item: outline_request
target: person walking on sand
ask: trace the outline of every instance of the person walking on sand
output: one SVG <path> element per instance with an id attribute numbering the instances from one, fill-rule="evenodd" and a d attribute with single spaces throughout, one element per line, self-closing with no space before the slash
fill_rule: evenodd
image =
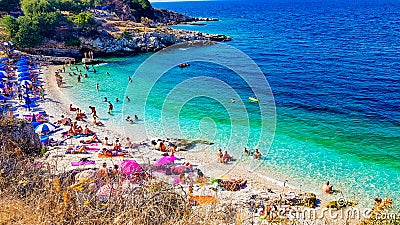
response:
<path id="1" fill-rule="evenodd" d="M 108 102 L 108 106 L 109 104 L 108 110 L 108 114 L 110 114 L 113 109 L 113 106 L 111 102 L 109 100 Z"/>
<path id="2" fill-rule="evenodd" d="M 91 108 L 91 113 L 93 116 L 93 118 L 98 118 L 96 110 L 97 109 L 93 106 L 89 106 L 90 110 Z"/>

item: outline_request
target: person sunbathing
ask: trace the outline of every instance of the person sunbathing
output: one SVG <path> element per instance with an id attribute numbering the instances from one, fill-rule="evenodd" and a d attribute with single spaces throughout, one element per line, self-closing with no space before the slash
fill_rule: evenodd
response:
<path id="1" fill-rule="evenodd" d="M 88 135 L 95 134 L 95 132 L 90 130 L 88 127 L 88 125 L 85 125 L 85 127 L 83 131 L 83 134 Z"/>
<path id="2" fill-rule="evenodd" d="M 72 104 L 70 104 L 69 109 L 71 111 L 77 111 L 77 108 L 73 107 Z"/>
<path id="3" fill-rule="evenodd" d="M 226 163 L 230 161 L 232 161 L 233 157 L 228 154 L 226 150 L 225 153 L 223 156 L 223 162 Z"/>
<path id="4" fill-rule="evenodd" d="M 77 135 L 73 126 L 74 125 L 71 125 L 69 131 L 68 129 L 68 133 L 67 133 L 69 137 L 73 137 L 73 136 Z"/>
<path id="5" fill-rule="evenodd" d="M 70 118 L 65 118 L 64 115 L 61 115 L 61 119 L 55 123 L 58 125 L 66 125 L 66 126 L 71 124 L 72 122 Z"/>
<path id="6" fill-rule="evenodd" d="M 91 139 L 87 140 L 82 140 L 81 143 L 91 144 L 92 143 L 100 143 L 101 141 L 96 134 L 94 134 Z"/>
<path id="7" fill-rule="evenodd" d="M 88 153 L 85 146 L 83 145 L 77 148 L 77 149 L 72 151 L 71 154 L 88 154 Z"/>
<path id="8" fill-rule="evenodd" d="M 121 149 L 121 142 L 120 144 L 118 137 L 115 142 L 113 144 L 113 150 L 118 151 L 122 150 Z"/>
<path id="9" fill-rule="evenodd" d="M 108 156 L 123 156 L 126 155 L 122 152 L 117 150 L 114 150 L 116 151 L 108 149 L 104 148 L 103 149 L 101 152 L 98 153 Z"/>
<path id="10" fill-rule="evenodd" d="M 94 124 L 98 126 L 103 126 L 104 125 L 101 121 L 97 121 L 96 118 L 94 118 L 93 123 Z"/>

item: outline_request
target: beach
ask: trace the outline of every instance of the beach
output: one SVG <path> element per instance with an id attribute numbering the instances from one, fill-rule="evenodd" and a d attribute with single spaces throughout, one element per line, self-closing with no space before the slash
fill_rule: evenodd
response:
<path id="1" fill-rule="evenodd" d="M 195 185 L 194 191 L 193 195 L 210 195 L 215 196 L 224 204 L 230 204 L 241 206 L 244 213 L 248 213 L 247 209 L 248 199 L 253 195 L 258 195 L 268 193 L 275 193 L 274 196 L 288 196 L 302 193 L 308 190 L 301 190 L 302 183 L 296 187 L 287 184 L 287 181 L 280 181 L 268 178 L 268 172 L 260 170 L 250 171 L 243 163 L 229 164 L 219 163 L 216 156 L 217 152 L 211 151 L 209 145 L 201 144 L 197 144 L 196 146 L 186 151 L 181 151 L 174 153 L 178 160 L 174 163 L 179 164 L 188 162 L 203 171 L 206 177 L 228 179 L 232 178 L 237 179 L 247 180 L 247 187 L 242 190 L 234 192 L 226 191 L 212 191 L 213 185 L 209 184 L 204 186 Z M 95 164 L 89 165 L 79 166 L 78 169 L 93 169 L 97 170 L 105 162 L 109 168 L 123 160 L 129 159 L 133 159 L 142 164 L 152 164 L 162 156 L 160 151 L 154 150 L 154 147 L 146 146 L 130 150 L 128 157 L 107 159 L 99 158 L 96 152 L 89 154 L 64 154 L 68 146 L 80 145 L 79 140 L 88 138 L 78 138 L 76 139 L 66 140 L 64 145 L 49 148 L 50 150 L 45 156 L 45 161 L 51 165 L 52 170 L 56 173 L 61 173 L 78 168 L 70 165 L 72 161 L 78 161 L 84 157 L 95 161 Z M 74 104 L 73 99 L 71 99 L 62 92 L 63 87 L 57 87 L 54 74 L 58 70 L 62 69 L 62 66 L 49 66 L 43 70 L 44 85 L 46 92 L 46 101 L 40 105 L 50 117 L 50 121 L 55 122 L 62 115 L 69 117 L 73 117 L 75 113 L 69 111 L 69 105 Z M 123 141 L 126 138 L 124 132 L 120 132 L 116 129 L 106 123 L 104 127 L 98 127 L 93 125 L 88 117 L 87 122 L 80 121 L 77 123 L 81 126 L 88 124 L 90 129 L 94 131 L 100 139 L 107 137 L 111 140 L 118 138 Z M 333 201 L 341 196 L 335 195 L 329 195 L 319 192 L 317 193 L 318 204 L 315 210 L 321 213 L 328 201 Z M 172 180 L 163 174 L 159 174 L 155 171 L 154 175 L 160 179 L 172 182 Z M 148 140 L 140 140 L 140 137 L 128 136 L 137 143 L 150 141 Z M 56 140 L 61 132 L 52 135 Z M 64 77 L 67 73 L 59 73 Z M 188 185 L 183 185 L 187 191 Z M 67 82 L 64 86 L 70 86 Z M 89 110 L 85 112 L 89 115 Z"/>

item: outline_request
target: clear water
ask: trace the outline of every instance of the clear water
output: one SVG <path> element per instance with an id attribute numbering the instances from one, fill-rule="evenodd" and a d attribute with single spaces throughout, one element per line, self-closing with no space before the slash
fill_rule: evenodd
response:
<path id="1" fill-rule="evenodd" d="M 220 18 L 220 22 L 207 22 L 205 26 L 180 25 L 176 27 L 204 32 L 226 34 L 234 38 L 228 44 L 246 53 L 261 69 L 268 81 L 276 104 L 276 127 L 274 136 L 267 132 L 263 133 L 261 110 L 263 106 L 249 103 L 246 98 L 254 95 L 254 89 L 262 89 L 268 94 L 269 86 L 250 87 L 230 69 L 216 64 L 198 61 L 183 69 L 176 67 L 169 69 L 152 87 L 148 95 L 143 95 L 141 87 L 148 87 L 145 76 L 137 76 L 133 83 L 129 84 L 127 77 L 133 75 L 140 64 L 153 54 L 140 54 L 128 57 L 107 59 L 111 62 L 96 67 L 99 72 L 77 84 L 76 77 L 65 77 L 70 87 L 63 91 L 74 98 L 73 102 L 86 109 L 88 105 L 95 105 L 102 120 L 111 125 L 120 127 L 128 133 L 145 136 L 171 136 L 214 141 L 216 147 L 226 149 L 238 156 L 245 145 L 252 150 L 257 147 L 264 153 L 269 152 L 271 158 L 266 159 L 263 167 L 271 176 L 298 186 L 302 184 L 303 189 L 318 191 L 324 181 L 329 179 L 336 189 L 341 189 L 348 196 L 367 201 L 377 196 L 388 196 L 400 200 L 399 184 L 400 180 L 400 57 L 400 1 L 287 1 L 283 0 L 265 1 L 234 1 L 153 3 L 155 7 L 162 7 L 195 16 Z M 216 78 L 233 88 L 239 107 L 229 103 L 233 95 L 218 90 L 228 90 L 213 82 L 211 86 L 204 78 L 198 83 L 189 83 L 196 77 Z M 192 49 L 178 48 L 168 53 L 172 62 L 179 61 Z M 122 119 L 136 114 L 142 119 L 138 124 L 128 125 Z M 101 101 L 106 96 L 113 101 L 115 109 L 111 115 L 107 115 L 107 104 Z M 149 74 L 167 66 L 161 63 L 145 69 Z M 126 94 L 133 100 L 129 103 L 114 103 L 115 98 L 123 99 Z M 208 93 L 214 89 L 215 98 L 202 97 L 200 93 Z M 272 118 L 268 118 L 268 130 L 273 131 Z M 211 46 L 209 57 L 215 57 Z M 99 92 L 95 90 L 95 83 L 99 83 Z"/>

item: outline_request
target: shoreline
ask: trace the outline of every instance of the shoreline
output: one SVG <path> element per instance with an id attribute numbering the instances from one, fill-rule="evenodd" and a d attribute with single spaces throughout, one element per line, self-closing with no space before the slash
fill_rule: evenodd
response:
<path id="1" fill-rule="evenodd" d="M 316 194 L 319 202 L 315 210 L 320 211 L 324 209 L 328 202 L 338 198 L 340 196 L 323 194 L 315 191 L 303 190 L 299 187 L 289 184 L 284 181 L 269 177 L 266 171 L 257 171 L 252 173 L 248 171 L 244 164 L 235 165 L 231 168 L 225 164 L 215 163 L 216 153 L 210 151 L 207 145 L 197 145 L 196 147 L 187 151 L 178 151 L 174 155 L 182 160 L 179 161 L 189 162 L 202 170 L 207 177 L 217 177 L 243 179 L 248 180 L 248 186 L 245 191 L 226 193 L 231 197 L 227 198 L 243 199 L 243 195 L 266 192 L 273 189 L 276 193 L 294 193 L 298 194 L 306 192 L 310 192 Z M 47 95 L 46 98 L 51 100 L 44 101 L 43 108 L 49 115 L 53 115 L 52 121 L 62 114 L 68 116 L 73 115 L 68 110 L 68 104 L 74 104 L 74 102 L 55 85 L 54 71 L 63 67 L 51 65 L 44 69 L 42 76 L 44 77 L 44 84 Z M 82 167 L 88 169 L 96 169 L 100 166 L 99 162 L 105 162 L 114 164 L 125 159 L 134 159 L 141 163 L 146 163 L 160 157 L 160 153 L 151 151 L 145 154 L 139 155 L 133 155 L 136 157 L 125 157 L 121 159 L 100 159 L 95 156 L 90 159 L 95 160 L 96 164 L 89 166 Z M 101 139 L 106 136 L 112 140 L 118 137 L 123 140 L 125 139 L 124 132 L 117 129 L 111 124 L 106 123 L 104 127 L 99 128 L 89 124 L 89 128 L 97 133 Z M 69 161 L 79 159 L 82 155 L 70 155 L 57 159 L 56 167 L 61 171 L 66 171 L 74 168 L 68 165 Z M 50 157 L 61 153 L 57 149 L 48 153 L 46 161 L 54 163 L 54 158 Z M 138 141 L 145 141 L 134 137 L 130 136 L 131 140 Z M 91 155 L 83 155 L 84 157 Z M 82 125 L 83 122 L 78 122 Z"/>

